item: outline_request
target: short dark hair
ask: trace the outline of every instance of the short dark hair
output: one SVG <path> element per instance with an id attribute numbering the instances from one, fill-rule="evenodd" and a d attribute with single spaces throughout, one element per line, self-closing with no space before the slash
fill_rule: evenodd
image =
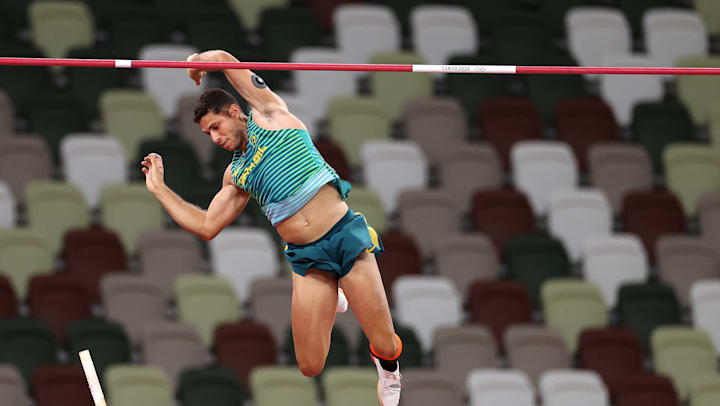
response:
<path id="1" fill-rule="evenodd" d="M 198 103 L 194 111 L 194 116 L 193 120 L 195 123 L 199 123 L 203 116 L 210 112 L 217 114 L 228 107 L 232 104 L 238 104 L 237 100 L 228 92 L 219 88 L 211 88 L 202 93 L 199 98 Z"/>

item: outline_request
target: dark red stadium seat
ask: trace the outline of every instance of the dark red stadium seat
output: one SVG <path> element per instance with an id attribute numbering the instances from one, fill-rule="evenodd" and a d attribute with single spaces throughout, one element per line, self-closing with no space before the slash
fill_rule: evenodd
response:
<path id="1" fill-rule="evenodd" d="M 80 365 L 76 364 L 72 365 L 46 364 L 35 369 L 33 377 L 33 386 L 35 394 L 36 406 L 93 406 L 94 403 L 89 390 L 84 373 Z"/>
<path id="2" fill-rule="evenodd" d="M 596 371 L 600 374 L 613 396 L 617 394 L 621 385 L 626 379 L 643 371 L 643 355 L 644 351 L 641 343 L 632 331 L 624 328 L 613 327 L 600 329 L 587 329 L 582 332 L 579 340 L 578 355 L 580 367 Z"/>
<path id="3" fill-rule="evenodd" d="M 377 260 L 386 293 L 388 300 L 392 302 L 392 288 L 395 280 L 399 277 L 405 275 L 416 275 L 422 273 L 422 258 L 418 247 L 414 239 L 406 234 L 392 229 L 381 234 L 380 238 L 385 249 L 382 255 L 378 256 Z"/>
<path id="4" fill-rule="evenodd" d="M 580 99 L 566 99 L 559 101 L 556 107 L 556 126 L 559 139 L 569 144 L 572 148 L 581 170 L 585 171 L 587 167 L 587 151 L 592 144 L 600 142 L 613 141 L 618 140 L 618 127 L 613 114 L 608 105 L 600 99 L 594 98 L 582 98 Z"/>
<path id="5" fill-rule="evenodd" d="M 10 282 L 4 275 L 0 275 L 0 318 L 13 318 L 17 316 L 18 310 L 17 298 Z"/>
<path id="6" fill-rule="evenodd" d="M 59 341 L 64 341 L 66 327 L 71 321 L 89 318 L 91 314 L 91 300 L 87 291 L 83 284 L 75 279 L 66 275 L 43 275 L 33 277 L 29 283 L 28 299 L 31 312 L 34 317 L 47 323 Z"/>
<path id="7" fill-rule="evenodd" d="M 252 321 L 248 320 L 239 322 L 222 324 L 215 329 L 214 338 L 214 350 L 217 357 L 217 364 L 235 371 L 239 380 L 247 387 L 251 370 L 257 366 L 275 364 L 277 360 L 275 341 L 270 330 L 266 325 Z"/>
<path id="8" fill-rule="evenodd" d="M 649 259 L 654 262 L 657 238 L 664 234 L 683 233 L 686 229 L 686 219 L 679 201 L 672 193 L 657 191 L 651 192 L 631 192 L 625 195 L 622 205 L 622 220 L 625 232 L 636 234 L 643 241 L 645 248 L 649 255 Z"/>
<path id="9" fill-rule="evenodd" d="M 508 281 L 476 281 L 471 286 L 469 291 L 468 304 L 472 322 L 487 326 L 492 332 L 498 346 L 502 349 L 504 342 L 504 334 L 507 327 L 513 324 L 525 324 L 531 322 L 533 304 L 526 287 L 519 283 Z"/>
<path id="10" fill-rule="evenodd" d="M 347 3 L 354 3 L 365 2 L 362 0 L 307 0 L 308 6 L 315 16 L 315 17 L 326 30 L 331 30 L 333 27 L 333 14 L 335 10 L 339 5 Z"/>
<path id="11" fill-rule="evenodd" d="M 480 127 L 484 138 L 495 147 L 506 169 L 510 167 L 510 151 L 515 142 L 523 140 L 541 138 L 543 125 L 539 111 L 535 104 L 529 99 L 523 98 L 502 97 L 488 100 L 482 103 L 480 107 Z"/>
<path id="12" fill-rule="evenodd" d="M 320 137 L 314 141 L 315 146 L 321 155 L 325 160 L 338 174 L 343 179 L 348 180 L 352 180 L 352 173 L 347 159 L 342 149 L 336 144 L 326 137 Z"/>
<path id="13" fill-rule="evenodd" d="M 487 190 L 482 190 L 473 195 L 472 220 L 473 228 L 488 235 L 501 254 L 509 238 L 515 235 L 533 233 L 536 229 L 535 218 L 526 195 L 513 190 L 501 190 L 497 191 Z"/>
<path id="14" fill-rule="evenodd" d="M 680 406 L 678 396 L 672 381 L 666 377 L 647 373 L 630 376 L 619 386 L 616 399 L 616 406 Z"/>
<path id="15" fill-rule="evenodd" d="M 82 282 L 85 286 L 93 301 L 99 301 L 99 280 L 107 273 L 127 270 L 127 261 L 123 246 L 119 238 L 115 233 L 97 228 L 86 230 L 75 230 L 65 234 L 63 255 L 65 262 L 65 268 L 68 273 Z"/>

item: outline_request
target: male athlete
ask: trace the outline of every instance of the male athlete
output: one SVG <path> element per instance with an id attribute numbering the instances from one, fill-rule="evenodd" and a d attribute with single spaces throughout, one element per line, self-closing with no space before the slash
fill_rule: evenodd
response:
<path id="1" fill-rule="evenodd" d="M 351 188 L 323 159 L 313 145 L 305 125 L 289 111 L 284 101 L 267 87 L 262 79 L 247 69 L 223 70 L 226 78 L 252 108 L 246 117 L 233 96 L 220 89 L 209 89 L 201 95 L 193 118 L 216 145 L 235 153 L 224 173 L 222 187 L 205 211 L 185 201 L 165 185 L 162 158 L 155 152 L 145 157 L 142 164 L 147 187 L 179 225 L 209 242 L 241 213 L 251 196 L 255 198 L 279 234 L 288 243 L 284 253 L 293 267 L 292 328 L 298 366 L 305 376 L 317 376 L 324 368 L 337 308 L 342 312 L 338 289 L 339 284 L 370 343 L 371 356 L 379 373 L 377 392 L 382 406 L 398 406 L 400 394 L 400 377 L 398 359 L 402 351 L 402 342 L 395 332 L 375 256 L 383 250 L 381 241 L 362 215 L 349 209 L 345 201 Z M 215 50 L 189 56 L 188 61 L 211 62 L 237 62 L 236 58 L 224 51 Z M 198 69 L 188 69 L 188 75 L 199 85 L 206 72 Z"/>

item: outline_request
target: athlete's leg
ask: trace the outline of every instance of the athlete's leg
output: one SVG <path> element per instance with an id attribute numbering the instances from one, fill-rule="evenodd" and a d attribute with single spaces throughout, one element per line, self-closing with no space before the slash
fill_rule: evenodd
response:
<path id="1" fill-rule="evenodd" d="M 362 253 L 357 259 L 350 272 L 340 279 L 340 284 L 343 289 L 351 307 L 370 343 L 378 356 L 387 359 L 395 358 L 399 349 L 387 299 L 377 263 L 374 254 Z"/>
<path id="2" fill-rule="evenodd" d="M 303 276 L 293 273 L 292 318 L 292 328 L 295 351 L 298 365 L 304 375 L 309 376 L 317 376 L 323 370 L 326 358 L 329 350 L 331 333 L 335 318 L 338 299 L 337 278 L 327 272 L 311 269 Z"/>

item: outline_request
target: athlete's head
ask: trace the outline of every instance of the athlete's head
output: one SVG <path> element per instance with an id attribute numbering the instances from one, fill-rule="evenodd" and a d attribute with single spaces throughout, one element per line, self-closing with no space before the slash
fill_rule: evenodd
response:
<path id="1" fill-rule="evenodd" d="M 247 143 L 247 117 L 240 108 L 236 100 L 231 94 L 224 90 L 216 88 L 212 88 L 205 91 L 200 97 L 194 112 L 194 120 L 201 128 L 203 132 L 211 137 L 212 142 L 229 151 L 233 151 L 239 148 L 244 149 Z"/>

